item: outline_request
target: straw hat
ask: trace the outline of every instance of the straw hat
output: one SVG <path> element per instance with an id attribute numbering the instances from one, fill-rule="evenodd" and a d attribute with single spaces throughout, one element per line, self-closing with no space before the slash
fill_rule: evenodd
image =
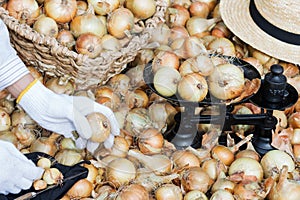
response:
<path id="1" fill-rule="evenodd" d="M 254 48 L 278 59 L 296 64 L 300 64 L 300 0 L 224 0 L 220 0 L 220 13 L 223 20 L 227 27 L 240 39 Z"/>

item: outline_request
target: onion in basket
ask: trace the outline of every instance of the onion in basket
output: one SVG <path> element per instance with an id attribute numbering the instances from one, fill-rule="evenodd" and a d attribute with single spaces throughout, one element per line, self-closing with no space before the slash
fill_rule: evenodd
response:
<path id="1" fill-rule="evenodd" d="M 83 33 L 77 38 L 75 47 L 77 52 L 88 56 L 90 58 L 95 58 L 99 56 L 102 51 L 101 39 L 102 38 L 92 33 Z"/>
<path id="2" fill-rule="evenodd" d="M 217 98 L 224 100 L 232 99 L 238 96 L 243 92 L 245 81 L 244 75 L 242 70 L 237 66 L 227 63 L 229 64 L 222 64 L 218 65 L 209 77 L 208 80 L 208 84 L 211 94 Z"/>
<path id="3" fill-rule="evenodd" d="M 39 33 L 44 34 L 44 35 L 56 38 L 58 34 L 58 26 L 54 19 L 53 19 L 49 17 L 44 16 L 40 16 L 37 20 L 33 25 L 33 29 Z"/>
<path id="4" fill-rule="evenodd" d="M 90 139 L 91 141 L 96 142 L 104 142 L 109 136 L 111 129 L 110 123 L 107 117 L 101 113 L 97 112 L 96 112 L 89 114 L 86 116 L 91 126 L 92 131 L 92 135 Z"/>
<path id="5" fill-rule="evenodd" d="M 38 3 L 34 0 L 10 0 L 7 2 L 7 6 L 6 8 L 8 11 L 10 16 L 14 17 L 15 18 L 21 22 L 19 23 L 26 23 L 29 25 L 33 24 L 35 20 L 40 14 L 40 9 Z"/>
<path id="6" fill-rule="evenodd" d="M 44 7 L 46 15 L 52 18 L 58 23 L 65 23 L 69 22 L 75 17 L 77 10 L 77 4 L 76 0 L 45 0 L 44 3 Z"/>

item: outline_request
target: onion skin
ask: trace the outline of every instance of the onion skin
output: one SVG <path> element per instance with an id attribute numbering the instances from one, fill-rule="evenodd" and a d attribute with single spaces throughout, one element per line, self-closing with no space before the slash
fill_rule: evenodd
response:
<path id="1" fill-rule="evenodd" d="M 218 160 L 219 160 L 227 166 L 231 165 L 231 164 L 234 160 L 234 155 L 232 151 L 225 146 L 221 145 L 219 145 L 215 146 L 212 150 L 212 157 Z"/>
<path id="2" fill-rule="evenodd" d="M 154 15 L 155 11 L 156 11 L 156 7 L 155 2 L 154 0 L 142 0 L 144 1 L 138 0 L 126 0 L 125 3 L 126 7 L 133 13 L 136 18 L 141 19 L 146 19 Z"/>
<path id="3" fill-rule="evenodd" d="M 156 200 L 182 200 L 183 198 L 182 191 L 181 193 L 180 187 L 173 184 L 165 184 L 159 187 L 155 190 L 155 196 Z"/>
<path id="4" fill-rule="evenodd" d="M 192 167 L 196 166 L 198 167 L 200 166 L 200 162 L 198 158 L 192 152 L 185 150 L 176 150 L 172 155 L 172 159 L 176 166 L 180 168 L 185 167 Z"/>
<path id="5" fill-rule="evenodd" d="M 82 179 L 78 181 L 68 190 L 67 194 L 71 199 L 89 197 L 91 195 L 93 188 L 93 184 L 89 181 L 86 179 Z"/>
<path id="6" fill-rule="evenodd" d="M 9 115 L 4 109 L 0 108 L 0 131 L 5 131 L 9 130 L 9 129 L 11 125 L 12 124 L 11 119 Z"/>
<path id="7" fill-rule="evenodd" d="M 160 153 L 162 149 L 164 144 L 164 140 L 163 136 L 160 131 L 154 128 L 144 130 L 139 136 L 138 139 L 138 146 L 141 152 L 145 154 L 151 154 Z"/>
<path id="8" fill-rule="evenodd" d="M 37 20 L 33 25 L 33 29 L 39 33 L 47 36 L 56 38 L 58 34 L 58 27 L 56 22 L 52 18 L 44 16 L 37 18 Z"/>
<path id="9" fill-rule="evenodd" d="M 75 17 L 77 10 L 77 4 L 76 0 L 45 0 L 44 3 L 45 12 L 47 15 L 48 16 L 52 18 L 58 23 L 65 23 L 69 22 Z"/>

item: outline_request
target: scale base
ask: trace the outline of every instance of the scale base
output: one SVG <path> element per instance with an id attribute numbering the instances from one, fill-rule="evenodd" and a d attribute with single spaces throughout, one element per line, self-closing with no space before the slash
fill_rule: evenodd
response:
<path id="1" fill-rule="evenodd" d="M 263 137 L 257 137 L 255 138 L 254 136 L 252 143 L 254 147 L 257 152 L 258 153 L 262 156 L 268 152 L 268 151 L 275 150 L 275 149 L 271 144 L 272 141 L 271 138 Z"/>

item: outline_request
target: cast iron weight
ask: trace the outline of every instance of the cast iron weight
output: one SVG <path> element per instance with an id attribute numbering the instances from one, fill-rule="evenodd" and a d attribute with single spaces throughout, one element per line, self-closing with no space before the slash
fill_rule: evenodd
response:
<path id="1" fill-rule="evenodd" d="M 240 102 L 229 105 L 225 105 L 225 103 L 212 101 L 213 97 L 208 96 L 206 99 L 201 102 L 188 102 L 178 98 L 178 96 L 174 97 L 167 97 L 168 100 L 172 102 L 179 103 L 185 110 L 176 114 L 175 119 L 175 126 L 165 133 L 165 138 L 172 143 L 179 149 L 183 149 L 188 146 L 201 147 L 202 137 L 203 133 L 199 132 L 198 133 L 197 124 L 214 124 L 223 126 L 221 131 L 230 131 L 232 125 L 242 124 L 253 125 L 255 126 L 253 145 L 259 154 L 263 155 L 270 150 L 275 148 L 271 147 L 272 137 L 272 130 L 274 130 L 278 120 L 273 115 L 273 110 L 283 110 L 295 104 L 298 99 L 298 94 L 295 88 L 288 84 L 286 78 L 283 74 L 283 68 L 279 65 L 272 65 L 269 73 L 265 75 L 265 79 L 261 81 L 261 87 L 257 93 L 245 99 Z M 235 105 L 249 101 L 261 108 L 261 114 L 232 114 Z M 243 66 L 245 76 L 250 79 L 261 77 L 260 76 L 256 69 L 248 63 L 246 63 L 236 58 L 233 59 L 235 65 Z M 195 115 L 194 112 L 196 107 L 202 107 L 207 106 L 215 105 L 219 111 L 219 115 Z M 151 66 L 145 67 L 144 76 L 145 81 L 152 91 L 153 91 L 159 95 L 153 86 L 153 75 L 151 71 Z M 226 144 L 226 138 L 220 137 L 220 144 Z"/>

